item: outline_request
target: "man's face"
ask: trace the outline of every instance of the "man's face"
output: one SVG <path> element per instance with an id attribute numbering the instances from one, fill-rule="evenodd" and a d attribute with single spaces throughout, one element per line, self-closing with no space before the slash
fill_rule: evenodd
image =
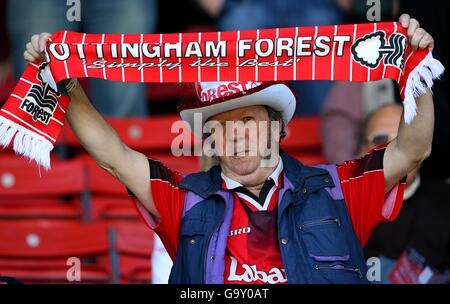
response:
<path id="1" fill-rule="evenodd" d="M 389 142 L 396 138 L 398 134 L 398 129 L 402 115 L 402 107 L 395 105 L 390 105 L 381 108 L 374 114 L 368 123 L 366 133 L 365 142 L 361 148 L 361 156 L 370 150 L 378 146 Z M 407 185 L 409 185 L 415 178 L 420 167 L 420 165 L 408 174 L 407 179 Z"/>
<path id="2" fill-rule="evenodd" d="M 272 131 L 267 110 L 264 106 L 250 106 L 236 109 L 215 115 L 209 119 L 213 126 L 219 126 L 219 129 L 214 129 L 211 135 L 215 143 L 216 154 L 218 154 L 221 166 L 224 171 L 230 171 L 238 175 L 247 175 L 254 172 L 261 166 L 271 162 L 261 162 L 269 158 L 274 159 L 274 156 L 278 156 L 278 146 L 273 144 L 279 142 L 279 126 L 272 124 Z M 266 147 L 273 147 L 270 150 Z M 269 135 L 273 134 L 273 138 Z"/>
<path id="3" fill-rule="evenodd" d="M 368 124 L 366 132 L 365 145 L 362 149 L 363 154 L 369 150 L 374 148 L 382 144 L 387 143 L 397 137 L 402 111 L 402 107 L 394 105 L 390 105 L 380 109 L 373 115 Z"/>

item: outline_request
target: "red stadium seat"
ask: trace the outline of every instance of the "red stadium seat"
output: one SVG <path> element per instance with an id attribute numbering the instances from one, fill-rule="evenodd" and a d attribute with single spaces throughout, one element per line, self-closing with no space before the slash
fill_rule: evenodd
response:
<path id="1" fill-rule="evenodd" d="M 301 149 L 310 150 L 316 150 L 320 152 L 321 146 L 322 141 L 320 135 L 320 121 L 319 117 L 299 117 L 295 116 L 288 125 L 286 129 L 286 137 L 282 140 L 281 145 L 282 148 L 289 150 L 293 149 L 297 150 Z"/>
<path id="2" fill-rule="evenodd" d="M 91 212 L 93 221 L 102 221 L 112 223 L 119 221 L 137 221 L 137 222 L 141 221 L 138 214 L 136 209 L 133 205 L 131 199 L 127 197 L 123 197 L 93 196 L 91 199 Z"/>
<path id="3" fill-rule="evenodd" d="M 107 284 L 111 282 L 108 273 L 103 268 L 95 266 L 84 267 L 82 271 L 82 278 L 81 282 L 70 282 L 67 278 L 67 269 L 55 269 L 51 268 L 47 269 L 46 268 L 37 270 L 33 269 L 10 269 L 6 268 L 3 272 L 0 269 L 0 273 L 8 277 L 13 277 L 24 283 L 35 284 L 58 284 L 69 283 L 73 284 L 76 283 L 99 284 Z"/>
<path id="4" fill-rule="evenodd" d="M 151 257 L 153 249 L 153 231 L 141 222 L 137 222 L 139 223 L 115 226 L 117 250 L 119 258 L 119 265 L 122 283 L 151 283 Z"/>
<path id="5" fill-rule="evenodd" d="M 190 90 L 185 90 L 183 86 L 178 83 L 148 83 L 147 96 L 151 103 L 156 102 L 170 100 L 175 100 L 181 98 L 190 93 Z"/>
<path id="6" fill-rule="evenodd" d="M 175 126 L 186 126 L 181 120 L 178 115 L 164 115 L 162 116 L 154 116 L 147 118 L 109 118 L 107 120 L 116 131 L 124 142 L 130 147 L 142 151 L 170 151 L 173 139 L 176 138 L 183 139 L 186 143 L 190 142 L 192 148 L 195 144 L 199 144 L 199 141 L 194 139 L 190 132 L 180 135 L 181 131 Z M 61 134 L 59 142 L 74 147 L 81 148 L 81 145 L 75 135 L 66 123 Z M 174 125 L 174 133 L 171 132 Z"/>
<path id="7" fill-rule="evenodd" d="M 116 255 L 114 248 L 114 241 L 111 236 L 106 225 L 98 223 L 92 224 L 61 223 L 57 224 L 43 221 L 37 221 L 33 223 L 21 224 L 0 224 L 0 271 L 0 275 L 5 276 L 15 277 L 24 282 L 68 282 L 67 273 L 71 265 L 66 265 L 69 257 L 78 257 L 81 261 L 81 282 L 101 282 L 105 283 L 117 282 L 118 270 Z M 107 259 L 110 263 L 101 265 L 91 261 L 102 258 Z"/>
<path id="8" fill-rule="evenodd" d="M 87 201 L 81 199 L 86 189 L 85 176 L 85 171 L 83 163 L 77 160 L 71 161 L 62 161 L 55 158 L 52 163 L 52 169 L 48 171 L 38 168 L 36 165 L 16 156 L 8 156 L 4 155 L 0 157 L 0 221 L 10 221 L 38 219 L 54 219 L 80 221 L 83 216 L 83 211 L 86 207 Z M 67 200 L 70 196 L 73 200 Z"/>
<path id="9" fill-rule="evenodd" d="M 301 162 L 302 164 L 310 166 L 327 163 L 327 161 L 323 155 L 315 153 L 290 153 L 290 155 Z"/>
<path id="10" fill-rule="evenodd" d="M 320 121 L 319 117 L 294 117 L 287 127 L 286 130 L 286 137 L 281 142 L 281 147 L 287 151 L 292 156 L 306 165 L 313 165 L 325 163 L 326 160 L 321 151 L 321 145 L 322 143 L 320 135 Z"/>
<path id="11" fill-rule="evenodd" d="M 67 195 L 73 195 L 82 193 L 85 189 L 84 178 L 84 172 L 83 163 L 77 160 L 61 162 L 57 161 L 53 161 L 51 170 L 46 171 L 37 167 L 34 163 L 30 163 L 23 159 L 20 161 L 14 158 L 2 157 L 0 160 L 0 201 L 8 197 L 51 197 Z"/>
<path id="12" fill-rule="evenodd" d="M 68 220 L 81 221 L 82 217 L 82 203 L 78 200 L 65 201 L 61 199 L 53 199 L 1 199 L 0 206 L 0 222 L 7 221 L 17 221 L 39 219 L 53 219 Z"/>
<path id="13" fill-rule="evenodd" d="M 142 283 L 147 284 L 151 282 L 151 257 L 153 249 L 153 231 L 151 230 L 141 222 L 116 222 L 113 224 L 109 223 L 109 225 L 115 233 L 115 246 L 114 250 L 117 252 L 118 270 L 120 274 L 120 283 Z M 104 265 L 105 269 L 109 265 L 110 261 L 104 256 L 99 259 L 99 265 Z"/>

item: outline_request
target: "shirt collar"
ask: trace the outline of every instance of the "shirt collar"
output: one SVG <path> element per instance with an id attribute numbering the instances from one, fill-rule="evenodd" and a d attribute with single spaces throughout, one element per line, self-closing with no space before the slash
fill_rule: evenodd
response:
<path id="1" fill-rule="evenodd" d="M 279 177 L 283 170 L 283 163 L 281 157 L 279 157 L 279 160 L 277 165 L 272 173 L 268 176 L 267 180 L 271 179 L 273 180 L 276 187 L 278 187 L 279 181 Z M 244 187 L 242 184 L 228 177 L 227 177 L 222 171 L 221 176 L 228 190 L 231 190 L 240 187 Z"/>

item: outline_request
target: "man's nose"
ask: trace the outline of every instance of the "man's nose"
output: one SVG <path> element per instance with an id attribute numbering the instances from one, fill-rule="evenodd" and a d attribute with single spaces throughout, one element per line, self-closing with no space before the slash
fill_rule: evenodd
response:
<path id="1" fill-rule="evenodd" d="M 235 144 L 248 143 L 249 139 L 247 135 L 236 135 L 236 134 L 230 139 L 230 143 L 231 142 Z"/>
<path id="2" fill-rule="evenodd" d="M 245 129 L 239 130 L 236 128 L 232 130 L 229 131 L 231 132 L 227 132 L 227 140 L 236 142 L 240 140 L 243 140 L 248 138 L 248 130 Z"/>

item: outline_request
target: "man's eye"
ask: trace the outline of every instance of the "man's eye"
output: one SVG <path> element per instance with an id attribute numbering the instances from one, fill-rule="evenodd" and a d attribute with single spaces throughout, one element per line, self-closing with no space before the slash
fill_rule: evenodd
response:
<path id="1" fill-rule="evenodd" d="M 213 126 L 215 127 L 224 126 L 225 125 L 225 121 L 215 121 Z"/>
<path id="2" fill-rule="evenodd" d="M 249 121 L 253 120 L 253 117 L 249 116 L 242 118 L 242 120 L 244 123 Z"/>

